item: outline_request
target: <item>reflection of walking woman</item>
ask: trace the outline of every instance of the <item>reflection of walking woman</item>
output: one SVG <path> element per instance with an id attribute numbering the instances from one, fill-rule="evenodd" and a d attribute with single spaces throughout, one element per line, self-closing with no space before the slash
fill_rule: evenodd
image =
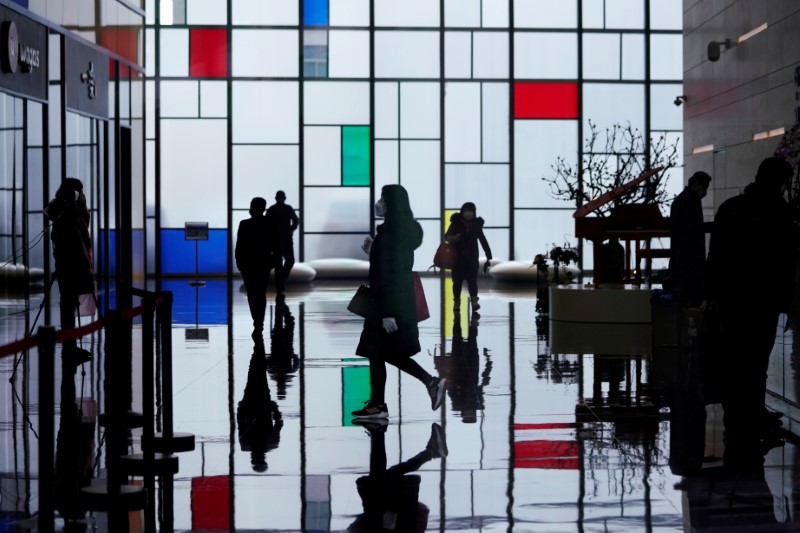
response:
<path id="1" fill-rule="evenodd" d="M 434 411 L 441 405 L 444 394 L 445 381 L 430 375 L 411 358 L 420 351 L 419 334 L 416 317 L 416 305 L 414 284 L 412 273 L 414 258 L 414 250 L 420 246 L 423 234 L 421 226 L 413 217 L 406 190 L 401 185 L 388 185 L 383 187 L 381 197 L 376 206 L 376 216 L 385 216 L 385 222 L 377 227 L 377 233 L 370 250 L 369 285 L 376 298 L 380 318 L 366 319 L 356 354 L 370 359 L 371 398 L 364 407 L 352 413 L 355 418 L 388 418 L 388 411 L 384 398 L 386 378 L 386 362 L 419 379 L 428 389 Z"/>
<path id="2" fill-rule="evenodd" d="M 476 205 L 471 202 L 467 202 L 462 205 L 460 212 L 452 215 L 450 221 L 450 225 L 445 235 L 446 242 L 455 245 L 458 252 L 458 257 L 456 265 L 451 272 L 453 283 L 454 306 L 456 310 L 460 309 L 460 300 L 462 284 L 466 279 L 473 310 L 479 310 L 477 279 L 479 266 L 478 255 L 478 242 L 479 240 L 486 256 L 486 261 L 484 265 L 484 274 L 488 269 L 492 256 L 491 250 L 483 232 L 484 220 L 480 217 L 476 217 Z"/>

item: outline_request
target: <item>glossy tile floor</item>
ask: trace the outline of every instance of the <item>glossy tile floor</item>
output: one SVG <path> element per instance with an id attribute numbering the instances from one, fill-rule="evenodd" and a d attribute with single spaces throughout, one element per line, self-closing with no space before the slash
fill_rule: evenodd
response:
<path id="1" fill-rule="evenodd" d="M 348 414 L 370 395 L 367 362 L 353 355 L 362 322 L 344 309 L 358 282 L 319 282 L 290 288 L 285 307 L 269 303 L 264 356 L 254 349 L 250 316 L 241 282 L 211 281 L 203 288 L 190 287 L 184 279 L 164 282 L 162 289 L 175 291 L 173 343 L 175 430 L 196 434 L 196 450 L 180 454 L 180 469 L 174 484 L 174 531 L 464 531 L 468 532 L 651 531 L 800 531 L 796 494 L 798 451 L 792 439 L 749 462 L 724 464 L 720 405 L 690 408 L 683 373 L 687 355 L 667 346 L 632 354 L 630 337 L 649 337 L 649 327 L 607 331 L 600 344 L 596 332 L 581 338 L 581 329 L 569 329 L 570 344 L 584 343 L 584 354 L 553 354 L 548 321 L 537 321 L 533 287 L 482 285 L 480 316 L 469 312 L 465 297 L 460 316 L 453 313 L 448 280 L 423 278 L 432 317 L 420 325 L 422 352 L 415 358 L 427 371 L 451 380 L 442 410 L 433 413 L 424 387 L 413 379 L 390 368 L 386 395 L 390 413 L 388 426 L 367 428 L 354 424 Z M 2 414 L 0 422 L 0 531 L 18 531 L 38 509 L 37 367 L 33 357 L 22 358 L 12 381 L 15 358 L 0 359 Z M 0 345 L 22 336 L 35 317 L 41 297 L 34 297 L 27 312 L 24 298 L 0 299 Z M 795 399 L 791 332 L 779 334 L 771 365 L 770 388 Z M 75 378 L 76 395 L 102 404 L 102 334 L 83 344 L 97 355 Z M 96 430 L 89 449 L 98 471 L 103 469 L 102 430 Z M 73 530 L 108 530 L 103 513 L 90 515 Z M 771 404 L 785 411 L 791 406 L 771 396 Z M 134 409 L 141 405 L 140 387 L 134 386 Z M 141 329 L 134 330 L 134 347 L 140 347 Z M 606 353 L 592 353 L 596 341 Z M 132 532 L 142 520 L 132 517 Z"/>

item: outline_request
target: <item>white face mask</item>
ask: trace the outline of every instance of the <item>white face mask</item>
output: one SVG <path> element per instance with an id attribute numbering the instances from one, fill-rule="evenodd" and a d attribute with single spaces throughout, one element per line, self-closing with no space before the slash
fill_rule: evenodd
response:
<path id="1" fill-rule="evenodd" d="M 374 213 L 376 218 L 384 218 L 385 216 L 385 204 L 382 198 L 375 203 L 374 208 Z"/>

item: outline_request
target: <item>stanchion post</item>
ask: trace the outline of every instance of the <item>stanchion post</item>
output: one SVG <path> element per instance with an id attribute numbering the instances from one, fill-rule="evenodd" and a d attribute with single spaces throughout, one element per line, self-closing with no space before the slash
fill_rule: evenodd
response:
<path id="1" fill-rule="evenodd" d="M 161 311 L 160 315 L 161 319 L 160 326 L 162 357 L 162 390 L 163 412 L 163 424 L 162 433 L 168 450 L 172 449 L 171 444 L 173 433 L 173 379 L 172 356 L 172 320 L 173 294 L 170 290 L 161 293 L 162 298 Z M 172 474 L 163 478 L 164 491 L 162 500 L 163 504 L 162 508 L 163 524 L 162 530 L 166 533 L 172 533 L 174 524 L 174 482 Z"/>
<path id="2" fill-rule="evenodd" d="M 128 360 L 128 354 L 125 354 L 125 345 L 120 314 L 119 310 L 109 310 L 107 314 L 107 337 L 105 349 L 104 371 L 105 375 L 105 411 L 107 415 L 106 433 L 107 437 L 107 487 L 109 531 L 127 532 L 129 528 L 127 512 L 121 504 L 121 485 L 126 484 L 126 477 L 121 468 L 120 458 L 127 453 L 126 395 L 125 388 L 126 378 L 124 361 Z"/>
<path id="3" fill-rule="evenodd" d="M 55 351 L 56 335 L 55 328 L 51 326 L 42 326 L 38 328 L 39 354 L 39 483 L 39 500 L 38 531 L 42 533 L 54 533 L 54 519 L 55 505 L 53 488 L 55 479 L 53 462 L 55 433 L 54 428 L 55 409 L 54 384 Z"/>

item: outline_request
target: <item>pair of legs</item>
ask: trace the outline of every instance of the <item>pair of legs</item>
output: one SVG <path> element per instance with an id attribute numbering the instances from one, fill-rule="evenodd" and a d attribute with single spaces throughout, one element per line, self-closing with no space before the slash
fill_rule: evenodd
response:
<path id="1" fill-rule="evenodd" d="M 285 291 L 285 285 L 295 261 L 293 246 L 291 239 L 287 244 L 280 246 L 277 256 L 277 263 L 275 267 L 276 288 L 279 295 L 283 295 Z"/>
<path id="2" fill-rule="evenodd" d="M 370 379 L 371 385 L 371 397 L 364 408 L 351 412 L 355 418 L 388 418 L 388 409 L 385 402 L 385 386 L 387 377 L 386 362 L 402 371 L 416 378 L 425 385 L 431 400 L 432 410 L 438 409 L 441 405 L 444 397 L 447 380 L 432 376 L 410 357 L 402 356 L 383 358 L 373 356 L 369 358 Z"/>
<path id="3" fill-rule="evenodd" d="M 62 287 L 59 282 L 59 310 L 61 326 L 62 330 L 74 329 L 76 325 L 76 312 L 79 307 L 79 294 L 69 288 L 69 284 Z M 75 339 L 62 341 L 62 359 L 65 354 L 70 363 L 76 366 L 91 359 L 91 354 L 87 350 L 79 349 Z"/>
<path id="4" fill-rule="evenodd" d="M 479 308 L 478 299 L 478 289 L 477 280 L 478 272 L 477 265 L 475 269 L 454 268 L 451 273 L 453 284 L 453 291 L 454 301 L 456 308 L 460 308 L 461 294 L 463 282 L 467 281 L 468 290 L 474 311 Z"/>
<path id="5" fill-rule="evenodd" d="M 243 279 L 247 293 L 248 304 L 253 321 L 254 329 L 259 331 L 263 330 L 266 307 L 266 295 L 269 272 L 264 273 L 254 274 L 243 274 Z"/>

